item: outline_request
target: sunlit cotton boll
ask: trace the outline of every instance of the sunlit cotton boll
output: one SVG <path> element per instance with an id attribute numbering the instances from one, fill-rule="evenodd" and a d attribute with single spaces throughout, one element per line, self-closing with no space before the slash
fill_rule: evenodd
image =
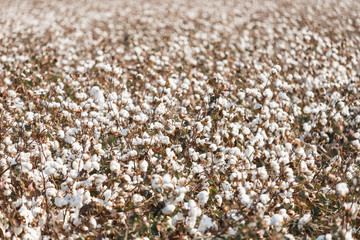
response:
<path id="1" fill-rule="evenodd" d="M 146 172 L 148 167 L 148 162 L 144 160 L 140 162 L 140 169 L 142 172 Z"/>
<path id="2" fill-rule="evenodd" d="M 241 203 L 249 208 L 250 208 L 253 202 L 253 201 L 250 197 L 250 196 L 246 194 L 242 194 L 244 195 L 241 195 L 240 200 L 241 198 Z"/>
<path id="3" fill-rule="evenodd" d="M 168 215 L 174 212 L 175 208 L 176 208 L 175 205 L 171 204 L 167 204 L 162 210 L 162 213 L 166 215 Z"/>
<path id="4" fill-rule="evenodd" d="M 271 225 L 273 226 L 278 230 L 282 227 L 284 220 L 282 215 L 278 214 L 275 214 L 271 217 L 270 224 Z"/>
<path id="5" fill-rule="evenodd" d="M 142 201 L 143 201 L 144 197 L 138 194 L 134 194 L 132 198 L 132 200 L 134 203 L 138 203 Z"/>
<path id="6" fill-rule="evenodd" d="M 345 197 L 347 193 L 348 195 L 349 189 L 347 185 L 347 183 L 343 183 L 345 182 L 341 183 L 338 183 L 336 186 L 336 192 L 340 195 L 344 197 L 344 195 Z"/>
<path id="7" fill-rule="evenodd" d="M 200 233 L 204 233 L 206 230 L 211 229 L 214 225 L 211 218 L 205 215 L 203 215 L 200 221 L 199 225 L 198 230 Z"/>
<path id="8" fill-rule="evenodd" d="M 110 163 L 110 170 L 115 172 L 119 172 L 120 170 L 120 163 L 117 161 L 116 160 L 112 160 Z"/>
<path id="9" fill-rule="evenodd" d="M 297 227 L 298 225 L 298 229 L 302 229 L 304 226 L 305 225 L 311 221 L 311 214 L 307 213 L 309 214 L 305 214 L 299 221 Z"/>
<path id="10" fill-rule="evenodd" d="M 155 112 L 155 114 L 159 116 L 165 114 L 166 112 L 166 107 L 164 103 L 160 103 L 156 109 Z"/>
<path id="11" fill-rule="evenodd" d="M 209 198 L 209 192 L 207 191 L 202 191 L 198 194 L 199 204 L 202 206 L 204 206 L 207 202 Z"/>

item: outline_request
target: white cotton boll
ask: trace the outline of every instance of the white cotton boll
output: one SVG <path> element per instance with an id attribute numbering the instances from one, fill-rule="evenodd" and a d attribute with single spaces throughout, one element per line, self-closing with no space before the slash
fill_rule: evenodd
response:
<path id="1" fill-rule="evenodd" d="M 110 170 L 115 172 L 119 172 L 120 170 L 120 163 L 117 161 L 116 160 L 112 160 L 110 163 Z"/>
<path id="2" fill-rule="evenodd" d="M 250 145 L 248 145 L 245 151 L 245 154 L 247 158 L 248 158 L 251 162 L 254 157 L 254 147 Z"/>
<path id="3" fill-rule="evenodd" d="M 270 75 L 276 75 L 278 72 L 275 68 L 271 68 L 270 71 Z"/>
<path id="4" fill-rule="evenodd" d="M 142 172 L 146 172 L 148 167 L 148 162 L 144 160 L 140 162 L 140 169 Z"/>
<path id="5" fill-rule="evenodd" d="M 122 137 L 123 136 L 127 136 L 129 134 L 129 130 L 127 129 L 123 129 L 121 132 Z"/>
<path id="6" fill-rule="evenodd" d="M 74 142 L 72 145 L 72 149 L 74 152 L 78 152 L 78 151 L 82 150 L 82 147 L 78 142 Z"/>
<path id="7" fill-rule="evenodd" d="M 250 196 L 246 194 L 242 194 L 244 195 L 241 195 L 240 200 L 241 198 L 241 203 L 249 208 L 250 208 L 253 202 L 253 201 L 250 197 Z"/>
<path id="8" fill-rule="evenodd" d="M 260 197 L 259 196 L 261 202 L 265 205 L 270 201 L 270 199 L 269 194 L 261 194 Z"/>
<path id="9" fill-rule="evenodd" d="M 100 164 L 97 162 L 92 162 L 92 167 L 98 171 L 100 170 Z"/>
<path id="10" fill-rule="evenodd" d="M 15 98 L 17 95 L 17 93 L 13 90 L 8 90 L 8 96 L 11 98 Z"/>
<path id="11" fill-rule="evenodd" d="M 211 151 L 215 152 L 218 148 L 216 145 L 217 144 L 211 144 L 209 147 Z"/>
<path id="12" fill-rule="evenodd" d="M 273 93 L 270 89 L 266 89 L 263 94 L 266 98 L 271 99 L 273 97 Z"/>
<path id="13" fill-rule="evenodd" d="M 33 167 L 31 163 L 27 162 L 21 162 L 21 165 L 22 169 L 21 169 L 23 173 L 27 173 L 31 170 L 32 170 Z"/>
<path id="14" fill-rule="evenodd" d="M 242 130 L 243 134 L 248 135 L 251 133 L 250 129 L 246 127 L 245 126 Z"/>
<path id="15" fill-rule="evenodd" d="M 261 104 L 257 103 L 254 105 L 254 110 L 257 110 L 261 108 L 263 106 Z"/>
<path id="16" fill-rule="evenodd" d="M 201 219 L 199 224 L 198 231 L 201 233 L 206 233 L 204 232 L 212 228 L 214 225 L 211 218 L 205 215 L 203 215 Z"/>
<path id="17" fill-rule="evenodd" d="M 199 122 L 197 122 L 195 127 L 196 127 L 198 133 L 201 133 L 202 132 L 204 128 L 202 124 Z"/>
<path id="18" fill-rule="evenodd" d="M 271 217 L 270 224 L 270 225 L 274 226 L 275 228 L 279 228 L 283 225 L 284 219 L 283 221 L 283 216 L 279 214 L 275 214 Z"/>
<path id="19" fill-rule="evenodd" d="M 354 220 L 357 218 L 360 208 L 359 204 L 352 202 L 348 203 L 344 203 L 344 206 L 345 210 L 349 211 L 352 217 L 350 218 Z"/>
<path id="20" fill-rule="evenodd" d="M 281 68 L 282 69 L 280 65 L 275 65 L 274 68 L 278 71 L 276 72 L 281 72 Z"/>
<path id="21" fill-rule="evenodd" d="M 304 226 L 305 225 L 311 221 L 311 214 L 307 213 L 309 214 L 305 214 L 299 221 L 297 227 L 298 225 L 298 229 L 302 229 Z"/>
<path id="22" fill-rule="evenodd" d="M 209 192 L 207 191 L 202 191 L 198 194 L 199 204 L 202 206 L 204 206 L 207 202 L 209 198 Z"/>
<path id="23" fill-rule="evenodd" d="M 144 197 L 138 194 L 134 194 L 132 198 L 132 200 L 134 203 L 138 203 L 142 201 L 143 201 Z"/>
<path id="24" fill-rule="evenodd" d="M 173 183 L 171 181 L 171 175 L 169 174 L 165 174 L 162 179 L 162 187 L 165 189 L 173 189 L 174 187 Z"/>
<path id="25" fill-rule="evenodd" d="M 153 176 L 152 186 L 153 188 L 157 188 L 161 187 L 162 183 L 162 177 L 156 174 L 154 175 Z"/>
<path id="26" fill-rule="evenodd" d="M 130 115 L 128 111 L 124 109 L 123 109 L 119 111 L 119 115 L 124 118 L 126 119 L 129 118 Z"/>
<path id="27" fill-rule="evenodd" d="M 63 130 L 59 130 L 57 134 L 59 138 L 63 139 L 65 136 L 65 134 Z"/>
<path id="28" fill-rule="evenodd" d="M 340 183 L 336 185 L 336 190 L 338 194 L 342 196 L 346 196 L 346 195 L 349 191 L 347 183 L 343 182 L 344 183 Z"/>
<path id="29" fill-rule="evenodd" d="M 48 188 L 46 191 L 46 195 L 49 197 L 55 197 L 57 194 L 57 190 L 54 188 Z"/>
<path id="30" fill-rule="evenodd" d="M 3 141 L 4 144 L 7 145 L 11 145 L 12 143 L 11 139 L 9 138 L 11 137 L 6 137 Z"/>
<path id="31" fill-rule="evenodd" d="M 304 131 L 306 132 L 310 132 L 312 127 L 311 124 L 307 123 L 304 123 L 303 126 Z"/>
<path id="32" fill-rule="evenodd" d="M 174 212 L 174 211 L 176 207 L 176 206 L 172 204 L 168 204 L 162 209 L 162 213 L 166 215 L 169 215 Z"/>
<path id="33" fill-rule="evenodd" d="M 258 169 L 258 173 L 259 177 L 263 180 L 267 180 L 269 176 L 267 172 L 265 167 L 261 167 L 259 168 Z"/>
<path id="34" fill-rule="evenodd" d="M 222 205 L 223 200 L 221 196 L 219 195 L 215 195 L 215 200 L 217 201 L 217 205 L 220 206 Z"/>
<path id="35" fill-rule="evenodd" d="M 33 216 L 32 212 L 29 210 L 23 205 L 18 211 L 18 212 L 21 218 L 22 216 L 26 223 L 27 224 L 32 222 L 34 217 Z"/>
<path id="36" fill-rule="evenodd" d="M 10 145 L 7 147 L 7 151 L 10 153 L 15 154 L 17 153 L 17 149 L 16 149 L 15 145 Z"/>
<path id="37" fill-rule="evenodd" d="M 89 224 L 91 228 L 96 228 L 97 226 L 97 221 L 96 220 L 92 215 L 89 220 Z"/>
<path id="38" fill-rule="evenodd" d="M 55 205 L 61 208 L 62 207 L 68 204 L 69 203 L 68 200 L 62 197 L 56 197 L 55 200 Z"/>
<path id="39" fill-rule="evenodd" d="M 44 172 L 46 175 L 50 175 L 56 172 L 56 169 L 52 167 L 47 167 L 44 171 Z"/>
<path id="40" fill-rule="evenodd" d="M 32 112 L 27 112 L 25 115 L 25 119 L 30 122 L 33 121 L 34 117 L 34 113 Z"/>
<path id="41" fill-rule="evenodd" d="M 112 191 L 109 189 L 104 192 L 105 201 L 108 201 L 110 198 L 112 194 Z"/>
<path id="42" fill-rule="evenodd" d="M 164 103 L 160 103 L 157 107 L 155 111 L 155 114 L 159 116 L 165 114 L 166 112 L 166 107 Z"/>
<path id="43" fill-rule="evenodd" d="M 91 161 L 87 161 L 84 165 L 83 169 L 86 171 L 89 171 L 87 172 L 91 171 L 91 170 L 93 166 Z"/>
<path id="44" fill-rule="evenodd" d="M 159 137 L 159 139 L 161 143 L 166 145 L 170 144 L 170 138 L 167 136 L 163 136 Z"/>
<path id="45" fill-rule="evenodd" d="M 103 91 L 97 86 L 96 86 L 92 87 L 92 88 L 90 92 L 90 95 L 95 99 L 100 99 L 104 97 L 103 95 Z"/>

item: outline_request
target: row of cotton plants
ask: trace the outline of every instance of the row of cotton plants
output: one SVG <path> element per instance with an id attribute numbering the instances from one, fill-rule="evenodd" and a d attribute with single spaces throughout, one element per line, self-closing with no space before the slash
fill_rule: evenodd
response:
<path id="1" fill-rule="evenodd" d="M 360 239 L 360 97 L 360 3 L 352 0 L 296 1 L 111 1 L 0 1 L 0 239 L 191 239 L 195 238 L 248 239 Z"/>

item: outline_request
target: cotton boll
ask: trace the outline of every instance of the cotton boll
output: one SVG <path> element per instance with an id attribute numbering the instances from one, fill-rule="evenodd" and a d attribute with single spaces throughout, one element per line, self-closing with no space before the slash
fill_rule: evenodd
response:
<path id="1" fill-rule="evenodd" d="M 298 225 L 298 229 L 302 229 L 304 226 L 305 225 L 311 221 L 311 214 L 307 213 L 309 214 L 305 214 L 299 221 L 297 227 Z"/>
<path id="2" fill-rule="evenodd" d="M 142 172 L 146 172 L 148 167 L 148 162 L 144 160 L 140 162 L 140 169 Z"/>
<path id="3" fill-rule="evenodd" d="M 203 215 L 201 219 L 199 224 L 198 231 L 203 234 L 206 231 L 212 228 L 214 225 L 211 218 L 205 215 Z"/>
<path id="4" fill-rule="evenodd" d="M 3 141 L 3 143 L 7 145 L 11 145 L 12 143 L 12 142 L 10 138 L 11 137 L 6 137 Z"/>
<path id="5" fill-rule="evenodd" d="M 265 168 L 266 167 L 261 167 L 259 168 L 258 169 L 258 173 L 259 177 L 263 180 L 267 180 L 269 176 Z"/>
<path id="6" fill-rule="evenodd" d="M 91 228 L 96 228 L 97 226 L 97 221 L 96 220 L 92 215 L 89 220 L 89 224 Z"/>
<path id="7" fill-rule="evenodd" d="M 338 194 L 344 197 L 345 196 L 346 196 L 349 191 L 347 183 L 343 182 L 344 183 L 340 183 L 336 185 L 336 190 Z"/>
<path id="8" fill-rule="evenodd" d="M 270 223 L 270 225 L 275 226 L 273 227 L 277 228 L 277 230 L 282 227 L 284 220 L 282 215 L 278 214 L 274 214 L 271 218 Z"/>
<path id="9" fill-rule="evenodd" d="M 166 215 L 169 215 L 174 212 L 174 211 L 176 207 L 176 206 L 172 204 L 168 204 L 162 209 L 162 213 Z"/>
<path id="10" fill-rule="evenodd" d="M 132 200 L 134 203 L 138 203 L 143 201 L 144 197 L 138 194 L 134 194 L 132 198 Z"/>
<path id="11" fill-rule="evenodd" d="M 34 217 L 31 211 L 29 210 L 23 205 L 18 211 L 19 215 L 23 218 L 26 224 L 30 223 L 32 222 Z"/>
<path id="12" fill-rule="evenodd" d="M 199 204 L 202 206 L 204 206 L 207 202 L 209 198 L 209 192 L 207 191 L 202 191 L 198 194 Z"/>
<path id="13" fill-rule="evenodd" d="M 247 158 L 248 158 L 251 162 L 254 157 L 254 147 L 250 145 L 248 145 L 245 151 L 245 154 Z"/>
<path id="14" fill-rule="evenodd" d="M 241 202 L 241 203 L 249 208 L 250 208 L 253 202 L 253 200 L 251 199 L 249 195 L 245 194 L 244 194 L 240 196 Z"/>
<path id="15" fill-rule="evenodd" d="M 104 192 L 105 201 L 108 201 L 110 198 L 112 194 L 112 191 L 109 189 Z"/>
<path id="16" fill-rule="evenodd" d="M 110 170 L 115 172 L 119 172 L 120 170 L 120 163 L 117 161 L 116 160 L 112 160 L 110 163 Z"/>
<path id="17" fill-rule="evenodd" d="M 91 89 L 90 94 L 94 99 L 99 99 L 103 98 L 103 91 L 97 86 L 95 86 Z"/>
<path id="18" fill-rule="evenodd" d="M 30 122 L 33 121 L 34 117 L 34 113 L 32 112 L 27 112 L 25 115 L 25 119 Z"/>
<path id="19" fill-rule="evenodd" d="M 261 202 L 265 205 L 270 201 L 270 199 L 269 194 L 261 194 L 260 197 L 259 196 Z"/>
<path id="20" fill-rule="evenodd" d="M 84 165 L 83 169 L 86 171 L 88 171 L 88 172 L 92 170 L 93 165 L 91 161 L 87 161 Z"/>
<path id="21" fill-rule="evenodd" d="M 349 213 L 350 211 L 351 217 L 352 215 L 351 219 L 353 219 L 353 220 L 357 218 L 360 208 L 359 204 L 352 202 L 350 203 L 344 203 L 344 207 Z"/>
<path id="22" fill-rule="evenodd" d="M 220 206 L 222 205 L 223 200 L 221 196 L 219 195 L 215 195 L 215 200 L 217 201 L 217 205 Z"/>
<path id="23" fill-rule="evenodd" d="M 166 113 L 166 107 L 164 103 L 160 103 L 157 107 L 155 111 L 155 114 L 159 116 L 160 116 Z"/>
<path id="24" fill-rule="evenodd" d="M 46 191 L 46 195 L 49 197 L 55 197 L 57 194 L 57 190 L 54 188 L 47 188 Z"/>

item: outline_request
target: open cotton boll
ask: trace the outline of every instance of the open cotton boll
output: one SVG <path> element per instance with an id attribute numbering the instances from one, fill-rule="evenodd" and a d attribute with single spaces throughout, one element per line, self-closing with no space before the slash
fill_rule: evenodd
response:
<path id="1" fill-rule="evenodd" d="M 144 197 L 138 194 L 134 194 L 132 198 L 132 200 L 134 203 L 138 203 L 143 201 Z"/>
<path id="2" fill-rule="evenodd" d="M 216 196 L 215 194 L 215 200 L 217 201 L 217 205 L 220 206 L 222 205 L 223 200 L 221 196 L 217 194 Z"/>
<path id="3" fill-rule="evenodd" d="M 148 162 L 144 160 L 142 161 L 141 161 L 139 165 L 140 169 L 142 172 L 146 172 L 148 167 Z"/>
<path id="4" fill-rule="evenodd" d="M 25 115 L 25 119 L 30 122 L 34 120 L 34 113 L 32 112 L 27 112 Z"/>
<path id="5" fill-rule="evenodd" d="M 166 107 L 164 103 L 160 103 L 157 107 L 155 111 L 155 114 L 159 116 L 160 116 L 166 113 Z"/>
<path id="6" fill-rule="evenodd" d="M 311 214 L 308 213 L 304 215 L 299 221 L 297 227 L 298 225 L 298 229 L 302 229 L 304 226 L 304 225 L 308 224 L 311 220 Z"/>
<path id="7" fill-rule="evenodd" d="M 31 211 L 27 209 L 23 204 L 22 206 L 18 211 L 19 215 L 23 218 L 26 224 L 30 223 L 32 222 L 34 217 Z"/>
<path id="8" fill-rule="evenodd" d="M 253 202 L 253 201 L 248 194 L 243 194 L 240 196 L 241 202 L 242 204 L 249 208 L 250 208 Z"/>
<path id="9" fill-rule="evenodd" d="M 261 194 L 259 198 L 260 198 L 260 200 L 264 205 L 268 203 L 270 200 L 269 194 Z"/>
<path id="10" fill-rule="evenodd" d="M 162 209 L 162 213 L 166 215 L 168 215 L 174 212 L 174 211 L 176 207 L 176 206 L 172 204 L 168 204 Z"/>
<path id="11" fill-rule="evenodd" d="M 204 206 L 207 202 L 209 198 L 209 192 L 204 190 L 205 191 L 201 191 L 198 195 L 199 203 L 201 206 Z"/>
<path id="12" fill-rule="evenodd" d="M 203 215 L 201 219 L 199 224 L 198 231 L 203 234 L 207 230 L 211 229 L 214 225 L 212 219 L 206 215 Z"/>
<path id="13" fill-rule="evenodd" d="M 336 185 L 336 191 L 339 195 L 344 196 L 346 196 L 349 191 L 347 183 L 343 182 L 344 183 L 340 183 Z"/>
<path id="14" fill-rule="evenodd" d="M 112 160 L 110 163 L 110 170 L 116 172 L 120 172 L 120 163 L 116 160 Z"/>
<path id="15" fill-rule="evenodd" d="M 47 196 L 50 197 L 55 197 L 57 194 L 57 190 L 54 188 L 47 188 L 46 193 Z"/>
<path id="16" fill-rule="evenodd" d="M 96 220 L 92 215 L 89 220 L 89 223 L 90 227 L 95 228 L 97 227 L 97 221 Z"/>
<path id="17" fill-rule="evenodd" d="M 278 228 L 279 230 L 280 226 L 281 228 L 284 222 L 283 216 L 279 214 L 275 214 L 271 217 L 270 224 L 270 225 L 274 226 L 277 230 Z"/>

